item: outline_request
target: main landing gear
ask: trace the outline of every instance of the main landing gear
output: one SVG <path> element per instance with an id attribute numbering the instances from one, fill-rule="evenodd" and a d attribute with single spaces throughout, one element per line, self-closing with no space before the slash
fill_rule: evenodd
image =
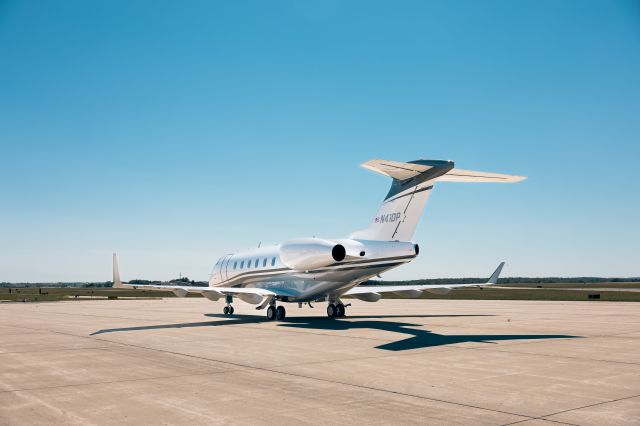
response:
<path id="1" fill-rule="evenodd" d="M 328 317 L 332 318 L 339 317 L 344 317 L 346 313 L 346 308 L 344 304 L 340 303 L 335 304 L 333 303 L 329 303 L 327 307 L 327 313 Z"/>
<path id="2" fill-rule="evenodd" d="M 286 315 L 286 311 L 283 305 L 277 306 L 277 307 L 273 304 L 268 307 L 267 312 L 267 319 L 270 320 L 281 320 L 285 319 Z"/>

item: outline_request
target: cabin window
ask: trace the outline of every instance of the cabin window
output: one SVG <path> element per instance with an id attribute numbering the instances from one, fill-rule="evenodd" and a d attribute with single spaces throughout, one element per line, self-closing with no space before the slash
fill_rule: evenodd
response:
<path id="1" fill-rule="evenodd" d="M 261 266 L 266 267 L 267 262 L 267 258 L 264 258 L 263 263 L 263 265 Z"/>
<path id="2" fill-rule="evenodd" d="M 254 267 L 258 268 L 256 267 L 258 267 L 259 259 L 255 259 L 255 262 Z"/>
<path id="3" fill-rule="evenodd" d="M 240 268 L 241 269 L 245 268 L 244 267 L 244 261 L 241 261 Z"/>
<path id="4" fill-rule="evenodd" d="M 237 261 L 235 261 L 234 264 L 233 269 L 235 270 L 237 266 Z"/>
<path id="5" fill-rule="evenodd" d="M 273 257 L 271 261 L 271 266 L 274 266 L 275 265 L 276 257 Z"/>

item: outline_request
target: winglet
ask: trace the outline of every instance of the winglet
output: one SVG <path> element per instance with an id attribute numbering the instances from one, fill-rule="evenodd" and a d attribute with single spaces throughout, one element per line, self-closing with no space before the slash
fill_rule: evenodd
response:
<path id="1" fill-rule="evenodd" d="M 499 265 L 488 280 L 486 284 L 497 284 L 499 276 L 505 264 L 505 262 L 501 262 Z"/>
<path id="2" fill-rule="evenodd" d="M 118 267 L 117 254 L 113 252 L 113 288 L 121 288 L 125 287 L 123 286 L 121 281 Z"/>

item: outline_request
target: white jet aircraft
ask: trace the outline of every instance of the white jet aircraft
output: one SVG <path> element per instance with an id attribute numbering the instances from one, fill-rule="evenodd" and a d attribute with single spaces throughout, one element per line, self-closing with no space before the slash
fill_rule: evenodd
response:
<path id="1" fill-rule="evenodd" d="M 413 260 L 419 254 L 419 246 L 411 240 L 429 195 L 437 182 L 493 182 L 506 183 L 523 181 L 525 177 L 456 169 L 452 161 L 432 160 L 418 160 L 404 163 L 384 160 L 370 160 L 361 166 L 392 178 L 391 187 L 373 220 L 367 228 L 355 232 L 345 239 L 299 238 L 277 245 L 267 246 L 225 255 L 217 261 L 210 276 L 209 287 L 123 284 L 120 279 L 116 254 L 113 255 L 113 287 L 171 291 L 182 298 L 189 293 L 197 293 L 213 301 L 222 299 L 226 302 L 223 312 L 231 316 L 235 310 L 232 305 L 234 296 L 247 303 L 256 305 L 258 310 L 265 308 L 268 320 L 284 320 L 286 313 L 283 302 L 297 303 L 328 302 L 327 313 L 328 317 L 341 317 L 345 315 L 345 305 L 341 299 L 346 296 L 369 302 L 377 302 L 381 297 L 381 293 L 391 292 L 402 297 L 416 298 L 424 291 L 440 294 L 445 294 L 456 288 L 484 286 L 496 284 L 504 262 L 499 265 L 487 282 L 470 284 L 414 285 L 360 285 L 375 276 Z"/>

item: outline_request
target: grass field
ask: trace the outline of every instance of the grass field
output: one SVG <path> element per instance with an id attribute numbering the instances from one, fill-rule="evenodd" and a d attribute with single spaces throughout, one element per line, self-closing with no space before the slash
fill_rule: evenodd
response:
<path id="1" fill-rule="evenodd" d="M 34 302 L 45 301 L 76 300 L 106 299 L 147 298 L 175 297 L 172 292 L 104 288 L 57 288 L 41 287 L 39 288 L 0 288 L 0 301 Z M 189 297 L 200 297 L 198 294 Z"/>
<path id="2" fill-rule="evenodd" d="M 619 301 L 640 302 L 640 283 L 617 283 L 600 283 L 587 285 L 580 283 L 555 283 L 535 285 L 519 285 L 511 284 L 507 287 L 466 288 L 453 291 L 446 295 L 435 295 L 425 291 L 420 298 L 429 299 L 528 300 L 578 301 L 582 300 L 603 301 Z M 172 292 L 101 288 L 55 288 L 41 287 L 39 288 L 0 288 L 0 301 L 27 302 L 39 302 L 69 300 L 148 298 L 175 297 Z M 391 294 L 386 294 L 384 298 L 399 298 Z M 188 297 L 202 297 L 194 294 Z"/>

